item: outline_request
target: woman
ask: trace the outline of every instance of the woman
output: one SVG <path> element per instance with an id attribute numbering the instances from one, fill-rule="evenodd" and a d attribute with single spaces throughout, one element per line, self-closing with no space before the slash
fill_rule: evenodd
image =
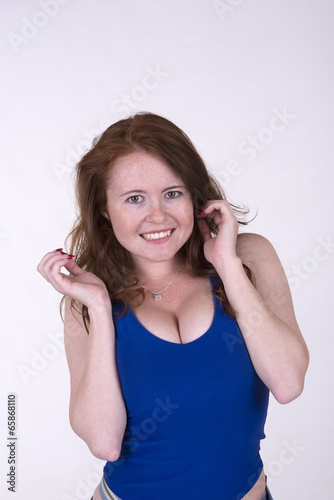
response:
<path id="1" fill-rule="evenodd" d="M 189 139 L 179 128 L 164 118 L 150 113 L 139 113 L 109 127 L 76 166 L 76 191 L 79 215 L 71 233 L 70 255 L 59 249 L 45 254 L 37 269 L 65 299 L 65 345 L 71 380 L 70 422 L 74 432 L 83 439 L 96 457 L 107 461 L 101 483 L 96 489 L 93 499 L 140 500 L 190 499 L 263 500 L 270 497 L 259 452 L 267 411 L 269 390 L 280 403 L 289 403 L 301 394 L 308 363 L 308 351 L 297 324 L 287 281 L 278 257 L 270 242 L 257 234 L 238 234 L 237 208 L 228 203 L 222 190 L 207 171 L 202 160 Z M 63 266 L 69 271 L 69 276 L 60 272 Z"/>

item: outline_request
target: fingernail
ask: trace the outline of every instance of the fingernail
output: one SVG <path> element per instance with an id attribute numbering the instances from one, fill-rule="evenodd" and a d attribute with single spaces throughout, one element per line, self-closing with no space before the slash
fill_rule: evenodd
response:
<path id="1" fill-rule="evenodd" d="M 57 249 L 54 251 L 58 252 L 62 251 L 62 248 L 58 248 L 60 249 Z"/>
<path id="2" fill-rule="evenodd" d="M 73 259 L 75 257 L 73 255 L 69 254 L 67 258 L 69 259 Z"/>
<path id="3" fill-rule="evenodd" d="M 62 254 L 66 255 L 66 252 L 61 251 L 61 255 Z"/>
<path id="4" fill-rule="evenodd" d="M 204 211 L 205 210 L 199 210 L 198 212 L 198 216 L 203 215 Z"/>

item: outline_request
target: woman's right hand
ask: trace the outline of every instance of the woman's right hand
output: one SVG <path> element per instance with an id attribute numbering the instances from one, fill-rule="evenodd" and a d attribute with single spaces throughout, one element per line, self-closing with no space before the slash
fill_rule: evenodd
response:
<path id="1" fill-rule="evenodd" d="M 55 250 L 46 254 L 39 263 L 37 267 L 38 272 L 52 285 L 57 292 L 79 301 L 88 307 L 88 309 L 93 308 L 101 304 L 105 304 L 109 300 L 109 295 L 106 287 L 103 281 L 94 274 L 90 272 L 82 270 L 73 259 L 73 257 L 59 250 Z M 73 276 L 69 276 L 61 272 L 61 267 L 65 267 Z"/>

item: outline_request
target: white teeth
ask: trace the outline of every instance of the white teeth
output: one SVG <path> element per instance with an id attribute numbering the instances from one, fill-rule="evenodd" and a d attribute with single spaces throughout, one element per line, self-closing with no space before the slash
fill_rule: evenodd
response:
<path id="1" fill-rule="evenodd" d="M 152 233 L 144 234 L 142 235 L 144 239 L 149 240 L 154 240 L 166 237 L 170 235 L 172 230 L 169 230 L 165 232 L 156 233 Z"/>

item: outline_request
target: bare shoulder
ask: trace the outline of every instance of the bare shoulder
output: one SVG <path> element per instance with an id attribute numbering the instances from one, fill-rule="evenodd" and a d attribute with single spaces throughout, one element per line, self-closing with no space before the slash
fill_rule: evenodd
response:
<path id="1" fill-rule="evenodd" d="M 239 235 L 238 235 L 236 248 L 237 254 L 244 264 L 248 266 L 252 272 L 254 278 L 256 279 L 257 287 L 267 282 L 273 284 L 272 280 L 274 279 L 276 286 L 278 281 L 282 281 L 287 282 L 284 270 L 277 253 L 274 247 L 268 239 L 261 235 L 253 233 L 244 233 Z"/>
<path id="2" fill-rule="evenodd" d="M 269 240 L 263 236 L 259 234 L 253 233 L 243 233 L 238 235 L 237 242 L 237 254 L 245 264 L 249 263 L 254 265 L 264 260 L 272 259 L 276 260 L 278 257 L 276 252 L 273 246 Z"/>
<path id="3" fill-rule="evenodd" d="M 253 233 L 243 233 L 238 236 L 237 243 L 237 254 L 244 264 L 248 266 L 252 273 L 252 279 L 255 287 L 269 308 L 276 314 L 283 318 L 289 323 L 295 325 L 295 320 L 290 290 L 284 269 L 275 249 L 268 239 L 261 235 Z"/>

